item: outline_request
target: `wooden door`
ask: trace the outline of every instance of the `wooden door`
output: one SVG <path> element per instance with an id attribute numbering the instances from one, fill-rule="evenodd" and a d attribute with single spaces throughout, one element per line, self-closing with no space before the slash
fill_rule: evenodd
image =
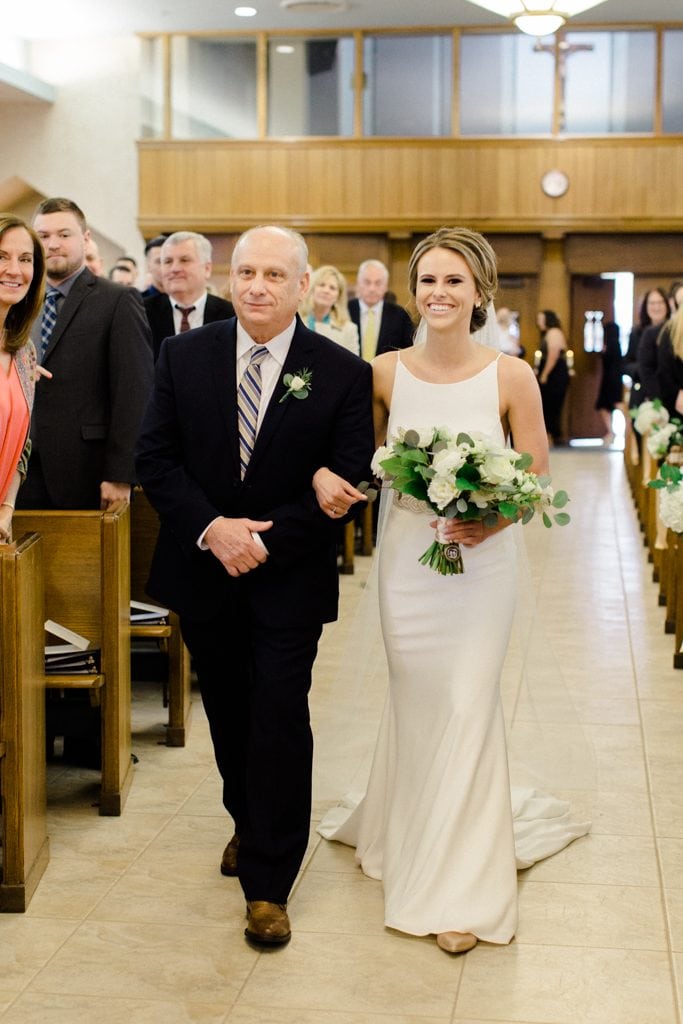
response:
<path id="1" fill-rule="evenodd" d="M 600 352 L 586 351 L 584 344 L 584 328 L 587 311 L 597 311 L 603 313 L 603 322 L 614 318 L 614 281 L 596 276 L 573 276 L 571 286 L 571 318 L 568 344 L 574 355 L 574 375 L 571 382 L 566 405 L 566 425 L 568 438 L 599 438 L 603 436 L 604 427 L 595 407 L 602 376 L 602 361 Z"/>

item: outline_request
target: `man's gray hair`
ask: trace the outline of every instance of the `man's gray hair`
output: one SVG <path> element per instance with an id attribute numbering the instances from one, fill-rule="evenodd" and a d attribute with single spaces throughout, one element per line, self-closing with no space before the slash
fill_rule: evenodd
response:
<path id="1" fill-rule="evenodd" d="M 208 263 L 212 261 L 212 246 L 208 238 L 199 233 L 188 231 L 179 231 L 171 234 L 164 242 L 162 246 L 162 254 L 168 248 L 191 240 L 195 245 L 198 258 L 203 263 Z"/>
<path id="2" fill-rule="evenodd" d="M 359 277 L 368 269 L 378 268 L 383 271 L 386 280 L 388 281 L 389 277 L 389 270 L 383 262 L 377 259 L 369 259 L 364 261 L 358 266 L 357 277 Z"/>
<path id="3" fill-rule="evenodd" d="M 247 229 L 237 240 L 232 253 L 231 266 L 235 266 L 236 255 L 241 244 L 251 235 L 256 232 L 265 230 L 278 232 L 288 237 L 294 244 L 298 253 L 298 270 L 303 275 L 306 271 L 308 267 L 308 248 L 304 237 L 298 232 L 289 228 L 277 225 L 261 225 Z"/>

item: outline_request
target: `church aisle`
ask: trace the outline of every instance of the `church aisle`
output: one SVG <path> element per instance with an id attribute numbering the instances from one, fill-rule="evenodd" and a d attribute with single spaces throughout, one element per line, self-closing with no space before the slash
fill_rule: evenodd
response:
<path id="1" fill-rule="evenodd" d="M 664 621 L 624 475 L 622 452 L 558 450 L 552 453 L 554 484 L 570 491 L 572 525 L 548 531 L 534 522 L 525 530 L 547 631 L 581 722 L 595 750 L 597 788 L 565 793 L 575 811 L 593 819 L 592 833 L 520 875 L 520 927 L 514 943 L 504 948 L 481 944 L 463 957 L 448 957 L 428 938 L 411 938 L 383 929 L 381 885 L 361 875 L 349 849 L 319 839 L 313 822 L 308 856 L 289 906 L 294 939 L 282 950 L 257 954 L 242 939 L 244 905 L 237 882 L 220 876 L 217 864 L 230 831 L 219 801 L 219 785 L 198 695 L 187 749 L 165 748 L 157 687 L 135 685 L 133 749 L 140 761 L 122 818 L 100 818 L 92 805 L 97 793 L 96 772 L 51 767 L 49 775 L 51 861 L 27 914 L 0 916 L 0 1024 L 410 1024 L 681 1024 L 680 993 L 683 965 L 683 671 L 672 669 L 673 638 L 664 634 Z M 345 617 L 325 631 L 311 702 L 317 740 L 314 798 L 315 820 L 368 767 L 355 768 L 374 735 L 381 697 L 377 688 L 367 692 L 340 673 L 340 660 L 369 560 L 358 559 L 356 575 L 341 578 Z M 353 736 L 348 731 L 349 696 L 357 703 Z"/>

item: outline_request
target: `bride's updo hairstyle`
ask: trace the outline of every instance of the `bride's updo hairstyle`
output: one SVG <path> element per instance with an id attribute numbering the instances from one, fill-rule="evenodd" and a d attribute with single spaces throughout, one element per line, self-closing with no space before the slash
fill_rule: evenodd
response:
<path id="1" fill-rule="evenodd" d="M 494 297 L 498 283 L 495 254 L 490 244 L 481 234 L 462 227 L 443 227 L 430 235 L 419 243 L 412 253 L 408 268 L 410 293 L 415 297 L 417 285 L 417 269 L 420 258 L 434 248 L 448 249 L 460 255 L 466 262 L 473 276 L 476 288 L 482 299 L 482 305 L 473 309 L 470 325 L 470 333 L 474 333 L 485 325 L 487 318 L 487 307 Z"/>

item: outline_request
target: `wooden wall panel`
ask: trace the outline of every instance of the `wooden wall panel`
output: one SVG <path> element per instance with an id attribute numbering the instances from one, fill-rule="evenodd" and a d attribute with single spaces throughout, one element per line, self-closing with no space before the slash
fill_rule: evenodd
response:
<path id="1" fill-rule="evenodd" d="M 310 232 L 424 232 L 444 223 L 463 222 L 490 232 L 543 232 L 559 237 L 568 232 L 683 231 L 683 146 L 678 138 L 614 138 L 609 139 L 469 140 L 304 139 L 292 141 L 139 142 L 140 228 L 147 237 L 170 227 L 216 232 L 232 231 L 273 219 Z M 560 166 L 570 177 L 569 191 L 557 200 L 542 194 L 539 181 L 545 171 Z"/>

